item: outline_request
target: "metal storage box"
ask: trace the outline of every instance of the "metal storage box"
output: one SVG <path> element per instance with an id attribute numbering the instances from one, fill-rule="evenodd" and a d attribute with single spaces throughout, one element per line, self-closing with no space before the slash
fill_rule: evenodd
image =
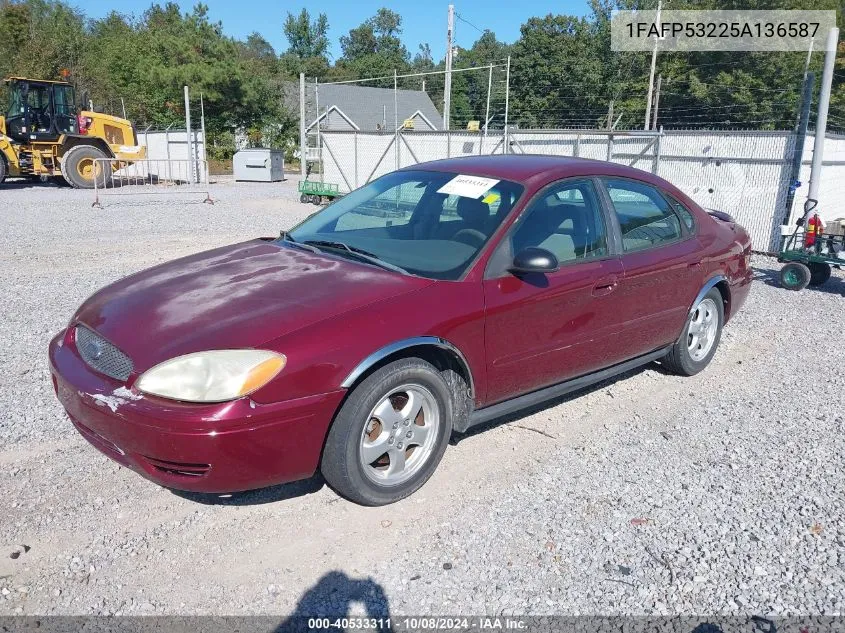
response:
<path id="1" fill-rule="evenodd" d="M 248 181 L 275 182 L 284 180 L 284 172 L 283 151 L 261 148 L 252 148 L 238 151 L 233 157 L 233 173 L 236 181 Z"/>

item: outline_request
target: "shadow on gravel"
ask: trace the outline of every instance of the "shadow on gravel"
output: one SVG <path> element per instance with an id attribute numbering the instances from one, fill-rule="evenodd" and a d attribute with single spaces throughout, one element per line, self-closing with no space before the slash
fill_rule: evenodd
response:
<path id="1" fill-rule="evenodd" d="M 153 199 L 139 199 L 136 197 L 127 197 L 122 199 L 112 198 L 105 196 L 100 199 L 100 210 L 106 210 L 124 208 L 153 207 L 160 208 L 169 205 L 191 206 L 204 204 L 211 209 L 213 206 L 202 199 L 202 193 L 198 193 L 196 199 L 178 199 L 164 195 Z M 139 192 L 138 196 L 145 195 Z"/>
<path id="2" fill-rule="evenodd" d="M 353 604 L 363 605 L 365 613 L 363 617 L 381 619 L 390 618 L 389 602 L 383 587 L 372 579 L 354 579 L 339 571 L 333 571 L 326 574 L 311 588 L 302 595 L 294 612 L 275 628 L 275 633 L 290 633 L 313 630 L 314 626 L 308 627 L 308 620 L 316 618 L 343 618 L 351 615 L 350 610 Z M 379 628 L 380 631 L 391 631 L 392 628 Z"/>
<path id="3" fill-rule="evenodd" d="M 450 444 L 456 445 L 463 440 L 496 427 L 512 423 L 529 416 L 596 391 L 608 388 L 617 382 L 626 380 L 647 370 L 651 370 L 666 376 L 676 376 L 667 370 L 657 361 L 649 363 L 590 386 L 512 413 L 471 428 L 465 433 L 453 433 Z"/>
<path id="4" fill-rule="evenodd" d="M 243 506 L 259 505 L 278 502 L 312 494 L 320 490 L 326 483 L 319 474 L 308 479 L 250 491 L 226 494 L 200 493 L 171 489 L 170 492 L 186 500 L 206 505 Z"/>
<path id="5" fill-rule="evenodd" d="M 37 179 L 6 179 L 0 187 L 5 190 L 44 189 L 71 189 L 69 185 L 62 184 L 52 180 L 46 182 L 42 182 Z"/>
<path id="6" fill-rule="evenodd" d="M 845 279 L 837 275 L 832 275 L 828 281 L 819 286 L 809 286 L 800 292 L 817 292 L 841 296 L 845 296 Z M 759 281 L 769 286 L 780 289 L 784 292 L 792 292 L 783 288 L 780 282 L 780 268 L 774 269 L 762 269 L 754 268 L 754 281 Z"/>

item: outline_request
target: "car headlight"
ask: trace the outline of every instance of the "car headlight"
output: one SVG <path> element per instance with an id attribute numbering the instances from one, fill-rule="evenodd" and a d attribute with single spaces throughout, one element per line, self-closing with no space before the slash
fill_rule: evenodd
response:
<path id="1" fill-rule="evenodd" d="M 136 382 L 136 388 L 142 392 L 170 399 L 191 402 L 222 402 L 236 399 L 254 392 L 274 378 L 286 365 L 286 357 L 282 354 L 263 350 L 244 349 L 240 350 L 216 350 L 194 353 L 167 360 L 146 371 Z"/>

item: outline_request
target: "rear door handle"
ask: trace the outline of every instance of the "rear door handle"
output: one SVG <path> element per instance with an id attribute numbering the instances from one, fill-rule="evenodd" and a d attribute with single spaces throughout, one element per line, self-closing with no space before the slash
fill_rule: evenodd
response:
<path id="1" fill-rule="evenodd" d="M 614 291 L 618 284 L 618 277 L 615 275 L 609 275 L 598 280 L 594 286 L 592 292 L 592 296 L 603 296 L 609 294 Z"/>

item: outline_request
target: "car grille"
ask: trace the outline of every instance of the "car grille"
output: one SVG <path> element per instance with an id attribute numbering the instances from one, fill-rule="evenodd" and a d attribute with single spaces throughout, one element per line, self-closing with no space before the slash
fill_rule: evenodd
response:
<path id="1" fill-rule="evenodd" d="M 116 347 L 85 326 L 77 325 L 75 329 L 75 336 L 76 346 L 80 355 L 87 364 L 98 372 L 122 381 L 127 380 L 133 370 L 133 364 L 130 358 Z"/>

